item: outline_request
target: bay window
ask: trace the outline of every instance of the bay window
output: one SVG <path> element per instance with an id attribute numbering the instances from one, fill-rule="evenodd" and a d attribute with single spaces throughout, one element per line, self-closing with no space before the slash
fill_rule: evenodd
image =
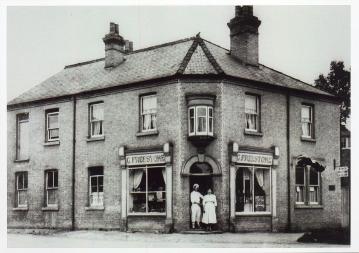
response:
<path id="1" fill-rule="evenodd" d="M 260 130 L 260 98 L 258 95 L 246 94 L 245 99 L 245 107 L 246 125 L 245 130 L 248 131 L 259 132 Z"/>
<path id="2" fill-rule="evenodd" d="M 321 195 L 320 184 L 321 177 L 321 173 L 316 170 L 310 166 L 297 166 L 295 170 L 295 176 L 296 174 L 295 182 L 296 204 L 309 205 L 316 205 L 320 204 Z"/>
<path id="3" fill-rule="evenodd" d="M 89 168 L 89 203 L 91 207 L 94 207 L 98 206 L 102 207 L 104 202 L 104 197 L 103 184 L 104 178 L 103 171 L 103 167 L 91 167 L 93 168 Z"/>
<path id="4" fill-rule="evenodd" d="M 208 135 L 213 136 L 213 107 L 211 106 L 193 106 L 188 108 L 188 114 L 189 120 L 188 118 L 189 126 L 189 136 L 200 135 Z"/>
<path id="5" fill-rule="evenodd" d="M 28 180 L 28 173 L 26 172 L 18 172 L 15 174 L 16 186 L 16 207 L 27 207 L 28 201 L 27 203 L 27 198 Z"/>
<path id="6" fill-rule="evenodd" d="M 239 166 L 236 175 L 236 200 L 235 209 L 236 213 L 269 213 L 271 210 L 271 175 L 271 171 L 270 167 L 241 166 Z"/>
<path id="7" fill-rule="evenodd" d="M 157 97 L 154 93 L 153 95 L 144 95 L 140 97 L 141 117 L 141 124 L 140 128 L 141 132 L 154 131 L 157 129 L 156 119 L 157 117 Z"/>
<path id="8" fill-rule="evenodd" d="M 165 213 L 166 207 L 166 174 L 164 166 L 150 166 L 147 165 L 139 167 L 128 167 L 129 185 L 129 203 L 128 210 L 130 214 L 143 213 L 141 214 L 161 213 Z"/>
<path id="9" fill-rule="evenodd" d="M 103 123 L 104 121 L 104 103 L 102 102 L 98 102 L 89 105 L 89 123 L 90 137 L 100 137 L 104 135 Z"/>

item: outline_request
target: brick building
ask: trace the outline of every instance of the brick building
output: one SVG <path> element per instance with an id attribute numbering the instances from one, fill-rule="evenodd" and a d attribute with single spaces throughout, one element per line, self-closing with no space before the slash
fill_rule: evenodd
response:
<path id="1" fill-rule="evenodd" d="M 105 58 L 67 66 L 61 71 L 8 103 L 8 199 L 8 227 L 39 228 L 144 230 L 155 231 L 182 231 L 190 229 L 190 205 L 189 196 L 193 183 L 199 183 L 202 193 L 211 187 L 217 197 L 217 229 L 224 231 L 279 231 L 341 226 L 341 197 L 340 180 L 333 168 L 333 160 L 340 160 L 339 100 L 331 95 L 296 79 L 258 63 L 258 28 L 262 22 L 253 15 L 253 8 L 249 6 L 238 7 L 228 25 L 230 32 L 230 49 L 225 49 L 198 36 L 134 51 L 132 43 L 119 35 L 118 25 L 111 23 L 109 32 L 103 39 L 105 46 Z"/>

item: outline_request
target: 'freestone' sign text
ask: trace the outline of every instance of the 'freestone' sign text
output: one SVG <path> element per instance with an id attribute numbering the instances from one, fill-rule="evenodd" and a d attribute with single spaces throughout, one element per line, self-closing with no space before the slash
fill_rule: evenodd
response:
<path id="1" fill-rule="evenodd" d="M 130 155 L 126 156 L 126 165 L 128 166 L 139 165 L 158 164 L 165 163 L 165 157 L 163 153 L 150 153 L 148 154 L 142 154 Z"/>
<path id="2" fill-rule="evenodd" d="M 272 165 L 273 161 L 273 157 L 270 155 L 261 154 L 249 153 L 240 153 L 242 152 L 238 153 L 237 160 L 238 163 L 251 164 L 261 165 L 265 165 L 269 166 Z"/>

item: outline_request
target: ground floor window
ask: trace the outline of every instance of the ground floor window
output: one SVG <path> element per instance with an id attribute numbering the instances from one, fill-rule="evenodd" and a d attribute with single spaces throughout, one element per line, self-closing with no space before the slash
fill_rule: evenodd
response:
<path id="1" fill-rule="evenodd" d="M 28 176 L 27 172 L 18 172 L 15 174 L 16 180 L 16 206 L 19 207 L 27 207 L 27 196 L 28 180 Z"/>
<path id="2" fill-rule="evenodd" d="M 239 166 L 237 170 L 236 177 L 236 203 L 235 208 L 236 212 L 242 213 L 255 212 L 270 212 L 271 208 L 270 204 L 271 192 L 271 177 L 270 175 L 271 171 L 270 167 Z"/>
<path id="3" fill-rule="evenodd" d="M 103 182 L 104 176 L 103 171 L 103 167 L 91 167 L 93 168 L 89 168 L 89 200 L 90 206 L 103 206 L 104 199 Z"/>
<path id="4" fill-rule="evenodd" d="M 165 189 L 166 183 L 166 174 L 165 167 L 157 166 L 143 166 L 141 167 L 129 167 L 128 173 L 129 179 L 129 213 L 165 213 L 166 203 L 166 193 Z"/>
<path id="5" fill-rule="evenodd" d="M 296 169 L 296 180 L 295 178 L 296 183 L 295 187 L 296 199 L 296 204 L 306 204 L 304 205 L 320 204 L 321 193 L 320 190 L 320 182 L 321 176 L 319 172 L 310 166 L 297 166 Z"/>

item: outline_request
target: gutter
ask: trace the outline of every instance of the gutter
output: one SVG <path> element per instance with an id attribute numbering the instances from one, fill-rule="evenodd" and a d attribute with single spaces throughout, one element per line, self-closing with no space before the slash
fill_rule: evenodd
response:
<path id="1" fill-rule="evenodd" d="M 286 112 L 287 116 L 286 123 L 286 132 L 287 158 L 287 230 L 291 232 L 291 190 L 290 192 L 291 186 L 291 177 L 290 172 L 291 168 L 290 159 L 290 96 L 288 91 L 286 94 Z"/>
<path id="2" fill-rule="evenodd" d="M 76 184 L 75 177 L 75 167 L 76 143 L 76 96 L 74 96 L 72 97 L 73 103 L 73 127 L 72 132 L 73 130 L 72 145 L 72 230 L 75 230 L 75 182 Z"/>

